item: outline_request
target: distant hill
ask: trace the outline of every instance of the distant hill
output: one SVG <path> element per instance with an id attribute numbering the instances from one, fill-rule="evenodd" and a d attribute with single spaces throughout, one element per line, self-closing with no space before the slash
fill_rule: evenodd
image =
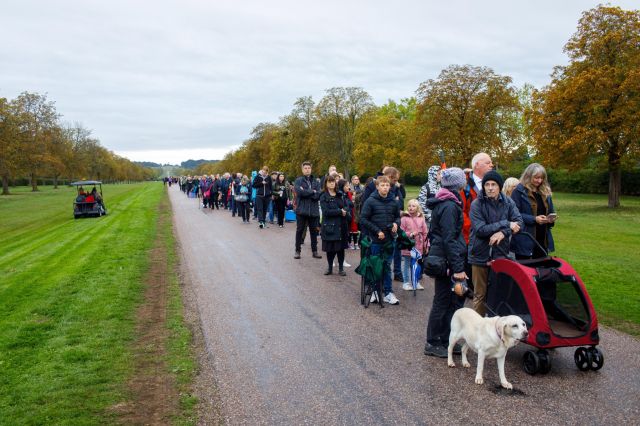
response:
<path id="1" fill-rule="evenodd" d="M 220 161 L 221 160 L 203 160 L 205 159 L 195 160 L 189 159 L 189 160 L 182 162 L 180 166 L 185 169 L 194 169 L 198 166 L 205 163 L 216 163 Z"/>
<path id="2" fill-rule="evenodd" d="M 162 165 L 154 162 L 142 161 L 134 161 L 134 163 L 140 165 L 144 167 L 153 168 L 158 168 L 162 167 Z"/>

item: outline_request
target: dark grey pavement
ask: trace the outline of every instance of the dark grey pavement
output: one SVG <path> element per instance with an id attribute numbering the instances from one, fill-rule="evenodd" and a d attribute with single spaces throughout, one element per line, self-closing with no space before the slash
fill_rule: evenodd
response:
<path id="1" fill-rule="evenodd" d="M 500 391 L 495 359 L 485 362 L 485 385 L 474 384 L 476 356 L 470 356 L 471 370 L 460 367 L 449 369 L 446 360 L 423 356 L 427 315 L 431 304 L 431 282 L 414 298 L 411 292 L 403 292 L 396 281 L 393 286 L 401 305 L 364 309 L 359 303 L 359 278 L 353 271 L 359 260 L 356 252 L 349 251 L 347 261 L 352 264 L 346 277 L 324 276 L 325 259 L 312 259 L 308 242 L 304 245 L 301 260 L 293 260 L 294 224 L 260 230 L 255 223 L 244 225 L 226 211 L 204 211 L 174 187 L 169 190 L 173 207 L 175 226 L 181 249 L 187 290 L 194 296 L 207 350 L 210 356 L 220 402 L 220 411 L 228 424 L 585 424 L 640 424 L 640 340 L 608 329 L 601 329 L 601 347 L 605 356 L 605 366 L 598 372 L 581 372 L 575 367 L 572 348 L 558 349 L 552 353 L 553 367 L 548 375 L 529 376 L 521 369 L 521 358 L 527 347 L 522 344 L 508 352 L 506 367 L 507 378 L 514 386 L 515 392 Z"/>

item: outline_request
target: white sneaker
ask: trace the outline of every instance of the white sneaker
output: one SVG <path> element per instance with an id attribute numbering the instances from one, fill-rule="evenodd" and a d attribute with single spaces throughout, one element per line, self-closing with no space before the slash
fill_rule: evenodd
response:
<path id="1" fill-rule="evenodd" d="M 416 289 L 419 290 L 424 290 L 424 287 L 419 283 L 417 283 Z"/>
<path id="2" fill-rule="evenodd" d="M 345 261 L 343 263 L 344 268 L 345 267 L 351 267 L 351 264 L 350 264 Z"/>
<path id="3" fill-rule="evenodd" d="M 377 292 L 375 291 L 371 294 L 370 303 L 377 303 L 379 299 L 378 300 Z"/>
<path id="4" fill-rule="evenodd" d="M 394 293 L 391 292 L 385 296 L 383 300 L 384 300 L 384 302 L 391 305 L 395 305 L 399 304 L 399 301 L 394 294 Z"/>
<path id="5" fill-rule="evenodd" d="M 413 286 L 410 283 L 406 282 L 405 282 L 402 287 L 403 290 L 409 291 L 413 290 Z"/>

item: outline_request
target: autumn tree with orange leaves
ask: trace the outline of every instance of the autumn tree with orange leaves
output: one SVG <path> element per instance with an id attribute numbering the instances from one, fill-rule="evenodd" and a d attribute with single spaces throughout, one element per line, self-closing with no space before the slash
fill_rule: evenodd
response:
<path id="1" fill-rule="evenodd" d="M 574 169 L 583 167 L 589 158 L 596 156 L 606 157 L 609 173 L 609 194 L 608 207 L 613 208 L 620 206 L 621 178 L 621 168 L 624 158 L 640 154 L 640 14 L 639 10 L 625 11 L 618 7 L 599 6 L 583 13 L 577 29 L 564 48 L 570 59 L 569 65 L 555 68 L 551 84 L 540 91 L 534 93 L 531 114 L 531 120 L 538 153 L 549 166 L 564 166 Z"/>

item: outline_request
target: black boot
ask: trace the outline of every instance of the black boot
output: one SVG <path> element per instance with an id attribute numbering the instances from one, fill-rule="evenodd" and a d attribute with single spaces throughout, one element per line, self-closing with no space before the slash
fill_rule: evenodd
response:
<path id="1" fill-rule="evenodd" d="M 347 275 L 343 268 L 344 267 L 340 267 L 339 270 L 339 275 L 341 276 L 345 276 Z"/>
<path id="2" fill-rule="evenodd" d="M 331 275 L 332 273 L 332 269 L 330 266 L 324 273 L 324 275 Z"/>

